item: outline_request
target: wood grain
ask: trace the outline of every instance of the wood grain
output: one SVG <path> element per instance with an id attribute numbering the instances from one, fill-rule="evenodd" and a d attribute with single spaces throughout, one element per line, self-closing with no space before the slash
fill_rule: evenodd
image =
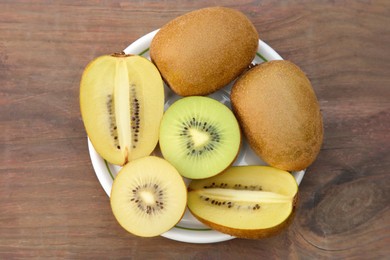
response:
<path id="1" fill-rule="evenodd" d="M 0 252 L 0 259 L 50 258 L 83 259 L 153 258 L 164 259 L 235 259 L 239 258 L 300 259 L 385 259 L 390 253 L 390 182 L 388 172 L 390 165 L 390 1 L 249 1 L 225 1 L 221 3 L 206 1 L 21 1 L 0 1 Z M 173 18 L 195 9 L 217 4 L 238 9 L 247 15 L 255 25 L 261 38 L 281 54 L 301 67 L 311 80 L 320 103 L 324 119 L 325 139 L 320 155 L 308 170 L 300 187 L 300 204 L 292 226 L 278 236 L 260 240 L 246 240 L 236 239 L 221 243 L 200 245 L 177 242 L 161 237 L 146 239 L 132 236 L 119 227 L 112 215 L 107 197 L 96 178 L 89 159 L 86 136 L 79 112 L 78 96 L 80 76 L 87 63 L 97 56 L 122 50 L 139 37 L 160 27 Z"/>

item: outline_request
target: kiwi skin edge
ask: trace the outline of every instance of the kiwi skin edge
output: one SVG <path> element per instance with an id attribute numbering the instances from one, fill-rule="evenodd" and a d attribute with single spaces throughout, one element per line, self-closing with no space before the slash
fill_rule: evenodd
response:
<path id="1" fill-rule="evenodd" d="M 292 223 L 295 217 L 296 211 L 299 201 L 298 192 L 294 197 L 293 201 L 293 205 L 292 212 L 286 220 L 279 224 L 275 226 L 265 229 L 248 230 L 242 229 L 237 229 L 224 226 L 211 222 L 200 217 L 196 215 L 189 209 L 192 215 L 201 222 L 212 229 L 220 232 L 226 234 L 233 236 L 237 238 L 248 239 L 260 239 L 269 237 L 277 235 L 288 228 Z"/>

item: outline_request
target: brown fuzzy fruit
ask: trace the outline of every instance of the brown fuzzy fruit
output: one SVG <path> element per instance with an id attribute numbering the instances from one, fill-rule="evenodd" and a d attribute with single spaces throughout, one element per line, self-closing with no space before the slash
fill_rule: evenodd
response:
<path id="1" fill-rule="evenodd" d="M 323 139 L 323 124 L 318 101 L 309 80 L 301 69 L 291 62 L 284 60 L 277 60 L 264 63 L 254 67 L 244 74 L 240 79 L 236 81 L 232 89 L 231 96 L 232 105 L 243 132 L 253 150 L 266 162 L 270 165 L 284 170 L 295 171 L 307 168 L 316 158 L 320 150 Z"/>
<path id="2" fill-rule="evenodd" d="M 150 53 L 151 58 L 158 68 L 163 78 L 175 93 L 182 96 L 199 95 L 207 95 L 225 86 L 239 75 L 248 67 L 255 56 L 258 44 L 258 35 L 256 29 L 247 17 L 240 12 L 229 8 L 219 7 L 210 7 L 191 12 L 177 18 L 162 27 L 151 42 Z"/>

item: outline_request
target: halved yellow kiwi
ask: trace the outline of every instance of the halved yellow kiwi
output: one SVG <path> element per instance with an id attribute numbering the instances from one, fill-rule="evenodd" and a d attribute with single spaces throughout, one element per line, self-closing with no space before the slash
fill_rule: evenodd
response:
<path id="1" fill-rule="evenodd" d="M 175 224 L 179 222 L 184 213 L 186 206 L 187 190 L 184 182 L 181 176 L 173 166 L 165 160 L 161 158 L 153 156 L 147 156 L 142 158 L 131 161 L 122 168 L 116 177 L 112 187 L 110 200 L 113 213 L 118 222 L 124 229 L 133 234 L 138 236 L 147 237 L 157 236 L 171 229 Z"/>
<path id="2" fill-rule="evenodd" d="M 142 56 L 119 54 L 100 56 L 93 61 L 85 68 L 80 85 L 80 105 L 82 118 L 88 135 L 96 151 L 105 159 L 112 164 L 123 165 L 127 162 L 150 154 L 154 149 L 158 141 L 159 125 L 163 114 L 164 102 L 164 92 L 162 79 L 156 67 L 148 60 Z"/>
<path id="3" fill-rule="evenodd" d="M 297 201 L 298 187 L 294 177 L 288 172 L 267 166 L 236 166 L 228 168 L 224 173 L 207 179 L 194 180 L 189 184 L 188 201 L 188 208 L 195 217 L 205 224 L 216 230 L 236 237 L 254 239 L 266 237 L 276 234 L 291 223 L 296 205 Z"/>

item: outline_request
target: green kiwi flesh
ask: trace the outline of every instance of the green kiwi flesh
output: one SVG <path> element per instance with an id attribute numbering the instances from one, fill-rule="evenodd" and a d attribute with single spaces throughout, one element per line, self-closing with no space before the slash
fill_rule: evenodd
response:
<path id="1" fill-rule="evenodd" d="M 183 179 L 174 167 L 165 160 L 161 158 L 152 156 L 149 156 L 134 160 L 125 165 L 120 171 L 113 182 L 110 199 L 112 211 L 119 224 L 127 231 L 137 236 L 148 237 L 158 236 L 172 228 L 175 224 L 179 222 L 184 213 L 186 206 L 187 191 Z"/>
<path id="2" fill-rule="evenodd" d="M 175 102 L 168 108 L 163 117 L 160 128 L 160 147 L 163 157 L 171 163 L 179 172 L 182 176 L 192 179 L 200 179 L 213 176 L 221 172 L 231 165 L 236 157 L 240 148 L 241 138 L 238 122 L 230 109 L 221 103 L 208 97 L 194 96 L 182 98 Z"/>
<path id="3" fill-rule="evenodd" d="M 229 168 L 221 174 L 207 179 L 191 181 L 188 188 L 188 208 L 195 217 L 205 224 L 216 230 L 236 237 L 253 239 L 267 237 L 278 233 L 291 223 L 296 205 L 297 201 L 298 187 L 294 177 L 288 172 L 267 166 L 235 166 Z"/>

